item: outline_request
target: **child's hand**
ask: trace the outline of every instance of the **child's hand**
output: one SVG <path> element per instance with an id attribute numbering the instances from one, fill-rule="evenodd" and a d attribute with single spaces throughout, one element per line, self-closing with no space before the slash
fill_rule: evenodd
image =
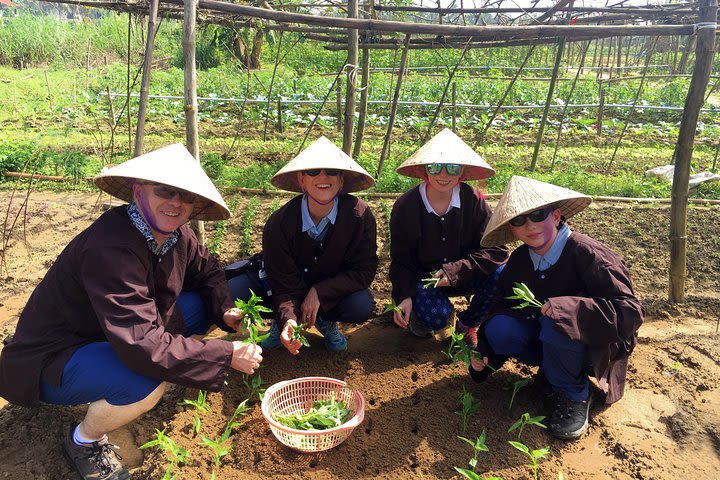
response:
<path id="1" fill-rule="evenodd" d="M 450 282 L 448 278 L 443 269 L 439 269 L 433 276 L 434 278 L 438 278 L 440 279 L 435 286 L 435 288 L 444 287 L 448 287 L 450 286 Z"/>
<path id="2" fill-rule="evenodd" d="M 393 313 L 393 320 L 395 324 L 402 328 L 407 328 L 411 312 L 412 312 L 412 298 L 408 297 L 403 300 L 398 306 L 401 312 L 395 311 Z"/>
<path id="3" fill-rule="evenodd" d="M 544 303 L 542 307 L 541 308 L 541 314 L 548 317 L 553 318 L 553 309 L 551 305 L 548 300 L 548 302 Z"/>
<path id="4" fill-rule="evenodd" d="M 296 339 L 292 339 L 293 332 L 297 325 L 296 321 L 292 320 L 288 320 L 283 328 L 280 336 L 280 340 L 287 350 L 293 355 L 297 355 L 302 345 L 300 341 Z"/>

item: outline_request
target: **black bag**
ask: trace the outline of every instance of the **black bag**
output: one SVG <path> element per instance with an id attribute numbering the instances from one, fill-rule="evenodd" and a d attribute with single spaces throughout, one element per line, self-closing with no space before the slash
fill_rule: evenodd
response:
<path id="1" fill-rule="evenodd" d="M 258 253 L 247 259 L 244 259 L 229 265 L 224 268 L 224 272 L 227 280 L 234 278 L 241 275 L 249 275 L 255 282 L 262 287 L 262 291 L 256 293 L 266 298 L 270 297 L 272 294 L 264 267 L 264 258 L 262 253 Z"/>

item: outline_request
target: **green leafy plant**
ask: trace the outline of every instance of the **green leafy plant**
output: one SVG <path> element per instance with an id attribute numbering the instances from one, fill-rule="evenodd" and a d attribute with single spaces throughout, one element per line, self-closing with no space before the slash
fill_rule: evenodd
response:
<path id="1" fill-rule="evenodd" d="M 464 477 L 469 480 L 503 480 L 502 477 L 490 476 L 492 477 L 481 477 L 480 475 L 473 471 L 458 467 L 453 468 Z"/>
<path id="2" fill-rule="evenodd" d="M 518 435 L 517 437 L 519 440 L 524 429 L 528 425 L 534 425 L 545 430 L 546 426 L 541 422 L 547 417 L 543 416 L 539 416 L 531 417 L 529 413 L 525 412 L 521 416 L 516 422 L 514 422 L 508 430 L 509 433 L 517 429 L 518 429 Z"/>
<path id="3" fill-rule="evenodd" d="M 507 389 L 512 389 L 511 398 L 509 404 L 508 409 L 511 409 L 515 399 L 516 395 L 521 389 L 525 387 L 529 384 L 530 380 L 529 378 L 520 379 L 513 381 L 509 382 Z"/>
<path id="4" fill-rule="evenodd" d="M 264 395 L 266 389 L 261 387 L 264 383 L 263 379 L 259 374 L 253 375 L 243 374 L 243 383 L 248 390 L 248 400 L 253 400 L 256 396 L 260 402 Z"/>
<path id="5" fill-rule="evenodd" d="M 218 468 L 223 457 L 230 453 L 232 449 L 232 445 L 229 441 L 234 429 L 238 428 L 244 422 L 237 420 L 242 416 L 246 414 L 249 410 L 247 403 L 248 400 L 243 400 L 236 408 L 233 414 L 227 422 L 222 434 L 218 438 L 214 439 L 201 435 L 202 444 L 213 450 L 213 469 L 211 478 L 215 478 L 216 472 L 216 468 Z"/>
<path id="6" fill-rule="evenodd" d="M 193 431 L 195 435 L 199 434 L 201 423 L 200 414 L 208 413 L 211 409 L 210 405 L 207 402 L 207 391 L 199 390 L 198 395 L 196 400 L 185 399 L 178 403 L 181 405 L 188 405 L 194 407 L 193 426 Z"/>
<path id="7" fill-rule="evenodd" d="M 542 303 L 539 302 L 526 284 L 519 282 L 515 282 L 514 286 L 512 290 L 515 295 L 506 297 L 505 298 L 509 300 L 519 300 L 523 303 L 521 303 L 512 307 L 514 309 L 520 309 L 529 306 L 540 308 L 542 307 Z"/>
<path id="8" fill-rule="evenodd" d="M 243 312 L 242 329 L 248 332 L 247 342 L 257 344 L 268 338 L 269 334 L 259 335 L 258 331 L 258 327 L 263 327 L 264 325 L 261 313 L 271 312 L 272 310 L 262 305 L 262 298 L 258 296 L 250 289 L 251 296 L 247 302 L 239 299 L 235 299 L 235 306 Z"/>
<path id="9" fill-rule="evenodd" d="M 324 430 L 339 426 L 346 422 L 350 416 L 351 412 L 346 403 L 340 400 L 336 400 L 333 393 L 330 399 L 317 401 L 313 402 L 309 410 L 304 413 L 297 413 L 286 415 L 274 414 L 274 419 L 283 425 L 292 428 L 300 430 Z"/>
<path id="10" fill-rule="evenodd" d="M 293 333 L 290 340 L 299 340 L 302 345 L 306 347 L 310 347 L 310 344 L 304 333 L 307 324 L 303 323 L 298 325 L 293 329 Z"/>
<path id="11" fill-rule="evenodd" d="M 443 355 L 454 364 L 462 361 L 468 368 L 472 358 L 479 359 L 481 354 L 469 348 L 464 340 L 464 333 L 456 331 L 454 327 L 450 327 L 450 342 L 446 350 L 442 351 Z M 485 366 L 492 369 L 489 365 Z"/>
<path id="12" fill-rule="evenodd" d="M 440 277 L 436 277 L 434 276 L 436 272 L 435 273 L 431 273 L 429 277 L 420 280 L 424 283 L 423 288 L 426 289 L 432 287 L 432 288 L 436 288 L 438 282 L 440 281 Z"/>
<path id="13" fill-rule="evenodd" d="M 468 462 L 471 467 L 475 470 L 477 466 L 478 457 L 481 452 L 489 452 L 489 449 L 486 444 L 486 433 L 483 428 L 481 435 L 474 440 L 474 441 L 462 436 L 458 436 L 459 439 L 469 444 L 473 449 L 473 456 Z"/>
<path id="14" fill-rule="evenodd" d="M 391 303 L 386 305 L 385 308 L 382 313 L 383 314 L 390 312 L 393 312 L 402 313 L 402 311 L 400 307 L 396 304 L 394 300 L 391 300 Z"/>
<path id="15" fill-rule="evenodd" d="M 188 451 L 179 446 L 169 437 L 164 434 L 166 429 L 160 430 L 156 429 L 156 438 L 147 442 L 138 448 L 143 449 L 154 447 L 158 447 L 165 455 L 168 465 L 163 476 L 163 480 L 171 480 L 175 478 L 175 476 L 172 472 L 177 464 L 186 464 L 190 457 Z"/>
<path id="16" fill-rule="evenodd" d="M 512 446 L 518 450 L 526 454 L 530 459 L 531 463 L 531 467 L 533 474 L 535 480 L 539 479 L 538 478 L 538 464 L 539 460 L 548 455 L 549 451 L 550 451 L 549 447 L 545 447 L 531 451 L 527 446 L 520 442 L 514 441 L 508 441 Z"/>
<path id="17" fill-rule="evenodd" d="M 459 396 L 457 402 L 460 408 L 456 413 L 462 417 L 463 425 L 463 434 L 467 429 L 467 424 L 469 417 L 477 412 L 480 407 L 480 401 L 477 399 L 469 392 L 468 392 L 463 385 L 463 390 Z"/>

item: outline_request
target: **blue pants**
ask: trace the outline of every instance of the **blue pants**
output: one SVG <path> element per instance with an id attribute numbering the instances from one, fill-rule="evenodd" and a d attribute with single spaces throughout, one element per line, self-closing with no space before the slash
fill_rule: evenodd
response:
<path id="1" fill-rule="evenodd" d="M 418 322 L 434 330 L 440 330 L 446 327 L 452 315 L 454 308 L 450 300 L 450 296 L 459 296 L 464 294 L 451 289 L 443 288 L 424 288 L 423 283 L 419 282 L 416 287 L 416 293 L 413 303 L 413 311 Z M 496 292 L 498 279 L 504 267 L 504 263 L 477 287 L 470 291 L 473 297 L 467 311 L 463 314 L 462 323 L 471 328 L 481 323 L 491 304 Z"/>
<path id="2" fill-rule="evenodd" d="M 365 322 L 373 313 L 375 306 L 375 301 L 369 289 L 364 289 L 352 293 L 340 300 L 336 306 L 327 312 L 322 310 L 318 313 L 325 322 L 339 322 L 355 324 L 359 324 Z M 263 305 L 270 306 L 270 299 L 258 292 L 264 292 L 257 279 L 256 275 L 243 273 L 227 281 L 231 291 L 232 299 L 238 298 L 245 301 L 251 297 L 250 289 L 263 299 Z"/>
<path id="3" fill-rule="evenodd" d="M 528 365 L 541 367 L 546 378 L 555 390 L 563 393 L 572 401 L 585 401 L 589 393 L 589 385 L 586 369 L 587 345 L 573 340 L 553 327 L 555 321 L 543 315 L 536 320 L 519 319 L 508 315 L 495 315 L 486 322 L 484 330 L 486 339 L 496 354 L 515 358 Z"/>
<path id="4" fill-rule="evenodd" d="M 60 387 L 41 382 L 41 401 L 52 404 L 73 405 L 87 403 L 103 399 L 113 405 L 129 405 L 145 398 L 160 385 L 161 381 L 141 375 L 129 369 L 117 356 L 108 342 L 96 342 L 81 347 L 74 352 L 64 368 Z M 178 298 L 177 303 L 183 315 L 185 326 L 184 336 L 207 333 L 211 325 L 207 321 L 202 299 L 197 292 L 183 292 Z"/>

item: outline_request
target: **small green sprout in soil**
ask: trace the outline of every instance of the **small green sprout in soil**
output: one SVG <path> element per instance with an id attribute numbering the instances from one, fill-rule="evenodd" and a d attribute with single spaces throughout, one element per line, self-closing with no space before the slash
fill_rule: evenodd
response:
<path id="1" fill-rule="evenodd" d="M 515 399 L 516 395 L 521 389 L 525 387 L 529 384 L 530 380 L 529 378 L 525 378 L 509 382 L 509 386 L 505 387 L 507 389 L 512 389 L 511 398 L 509 404 L 508 409 L 511 409 Z"/>
<path id="2" fill-rule="evenodd" d="M 291 335 L 291 340 L 299 340 L 302 345 L 306 347 L 310 347 L 310 343 L 303 333 L 306 329 L 306 324 L 302 323 L 294 327 L 292 337 Z"/>
<path id="3" fill-rule="evenodd" d="M 475 351 L 469 348 L 464 340 L 464 333 L 456 331 L 451 325 L 450 330 L 451 335 L 450 338 L 450 342 L 446 350 L 442 351 L 443 355 L 450 360 L 452 364 L 455 364 L 462 361 L 468 368 L 472 358 L 479 359 L 480 355 Z"/>
<path id="4" fill-rule="evenodd" d="M 259 335 L 258 331 L 258 327 L 262 328 L 264 325 L 261 313 L 267 313 L 273 311 L 262 305 L 262 298 L 257 296 L 251 289 L 251 298 L 246 302 L 239 299 L 235 299 L 235 306 L 243 312 L 242 329 L 248 332 L 247 342 L 257 344 L 268 338 L 269 334 Z"/>
<path id="5" fill-rule="evenodd" d="M 477 399 L 469 392 L 468 392 L 463 385 L 463 390 L 459 396 L 457 402 L 460 408 L 456 413 L 462 417 L 463 423 L 463 433 L 465 433 L 467 429 L 467 425 L 469 417 L 477 412 L 480 407 L 480 401 Z"/>
<path id="6" fill-rule="evenodd" d="M 249 410 L 247 406 L 247 400 L 243 400 L 236 408 L 233 414 L 228 421 L 222 434 L 216 439 L 201 435 L 202 443 L 213 451 L 213 469 L 211 478 L 215 478 L 216 474 L 216 470 L 220 465 L 221 459 L 232 451 L 232 444 L 229 440 L 233 430 L 241 426 L 243 422 L 237 420 L 242 416 L 246 414 Z"/>
<path id="7" fill-rule="evenodd" d="M 453 468 L 464 477 L 469 480 L 503 480 L 503 478 L 494 476 L 488 477 L 481 477 L 480 475 L 473 471 L 457 467 Z"/>
<path id="8" fill-rule="evenodd" d="M 478 461 L 478 457 L 481 452 L 489 452 L 489 449 L 486 444 L 486 434 L 485 429 L 483 429 L 481 435 L 474 440 L 474 441 L 462 436 L 458 436 L 459 439 L 469 444 L 473 449 L 473 456 L 468 462 L 474 471 L 477 466 Z"/>
<path id="9" fill-rule="evenodd" d="M 432 288 L 436 288 L 437 284 L 440 280 L 441 277 L 436 277 L 434 276 L 437 272 L 433 273 L 431 273 L 429 277 L 420 280 L 424 283 L 423 288 L 426 289 L 432 287 Z"/>
<path id="10" fill-rule="evenodd" d="M 538 464 L 539 460 L 548 455 L 549 451 L 550 451 L 549 447 L 545 447 L 531 451 L 527 446 L 520 442 L 512 441 L 508 441 L 512 446 L 518 450 L 526 454 L 530 459 L 531 463 L 531 467 L 533 474 L 535 480 L 538 480 Z"/>
<path id="11" fill-rule="evenodd" d="M 179 446 L 169 437 L 164 434 L 166 429 L 160 430 L 156 429 L 156 438 L 147 442 L 138 448 L 143 449 L 154 447 L 157 447 L 162 450 L 168 463 L 162 480 L 170 480 L 176 477 L 172 472 L 177 464 L 186 464 L 190 457 L 188 451 Z"/>
<path id="12" fill-rule="evenodd" d="M 521 309 L 530 306 L 540 308 L 542 307 L 542 303 L 539 302 L 535 296 L 530 290 L 526 284 L 519 282 L 515 282 L 513 289 L 514 296 L 504 297 L 509 300 L 520 300 L 522 303 L 512 307 L 514 309 Z"/>
<path id="13" fill-rule="evenodd" d="M 263 379 L 259 374 L 253 375 L 243 374 L 243 383 L 248 390 L 248 400 L 253 400 L 256 396 L 260 402 L 262 400 L 266 389 L 261 387 L 264 383 Z"/>
<path id="14" fill-rule="evenodd" d="M 324 430 L 337 427 L 343 424 L 349 419 L 351 412 L 346 403 L 340 400 L 336 400 L 333 393 L 330 399 L 317 401 L 313 402 L 310 409 L 305 413 L 297 413 L 286 415 L 274 414 L 274 419 L 283 425 L 292 428 L 300 430 Z"/>
<path id="15" fill-rule="evenodd" d="M 181 405 L 188 405 L 194 407 L 193 426 L 193 431 L 195 435 L 199 434 L 201 423 L 200 414 L 208 413 L 211 409 L 210 405 L 207 402 L 207 391 L 199 390 L 198 395 L 196 400 L 185 399 L 178 403 Z"/>
<path id="16" fill-rule="evenodd" d="M 529 413 L 525 412 L 516 422 L 514 422 L 508 430 L 508 433 L 518 429 L 518 434 L 517 438 L 519 440 L 524 429 L 527 425 L 533 425 L 544 429 L 547 427 L 541 422 L 547 417 L 543 416 L 539 416 L 531 417 Z"/>

